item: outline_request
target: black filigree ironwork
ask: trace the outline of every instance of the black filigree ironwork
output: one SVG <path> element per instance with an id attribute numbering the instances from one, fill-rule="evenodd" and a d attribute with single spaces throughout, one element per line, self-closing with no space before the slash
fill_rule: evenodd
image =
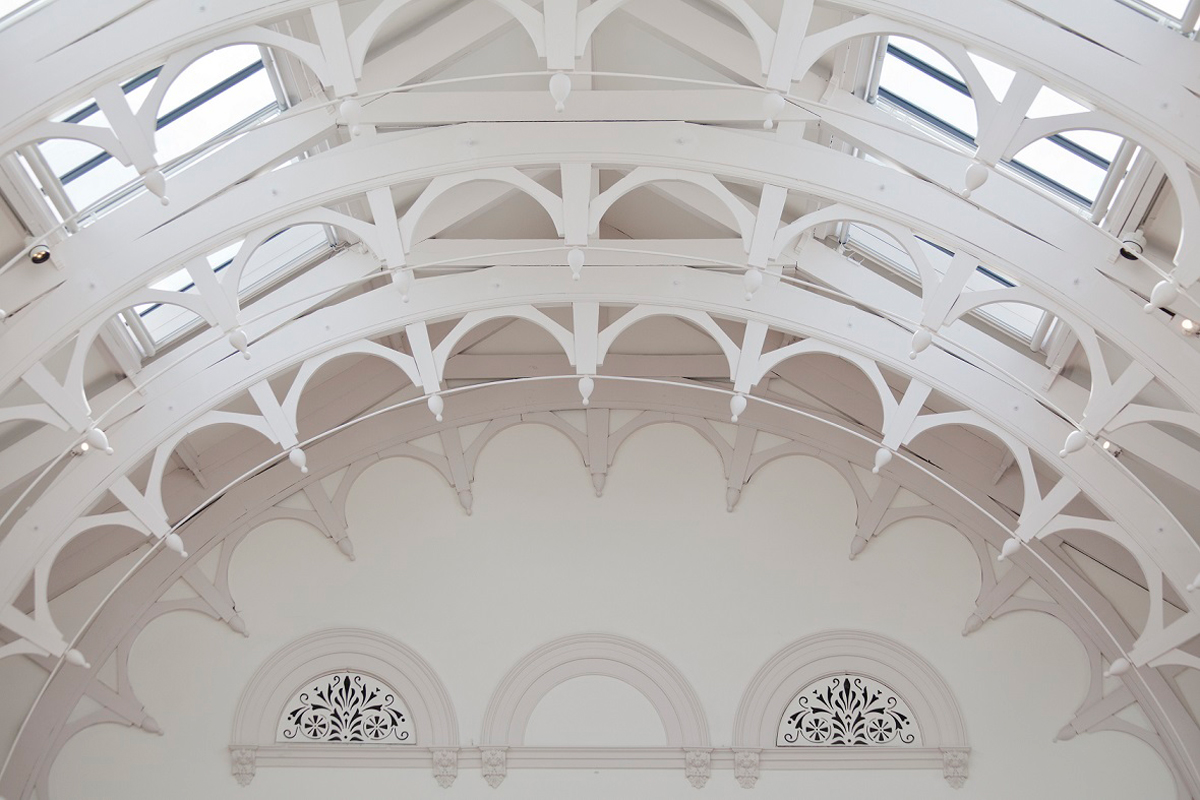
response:
<path id="1" fill-rule="evenodd" d="M 404 711 L 396 706 L 396 697 L 389 689 L 371 678 L 356 673 L 338 673 L 320 678 L 310 690 L 299 693 L 281 722 L 280 733 L 283 739 L 289 741 L 391 743 L 411 741 L 411 731 Z"/>
<path id="2" fill-rule="evenodd" d="M 844 675 L 825 679 L 804 689 L 790 705 L 780 728 L 780 745 L 859 746 L 912 744 L 915 740 L 911 715 L 897 696 L 880 684 L 860 676 Z"/>

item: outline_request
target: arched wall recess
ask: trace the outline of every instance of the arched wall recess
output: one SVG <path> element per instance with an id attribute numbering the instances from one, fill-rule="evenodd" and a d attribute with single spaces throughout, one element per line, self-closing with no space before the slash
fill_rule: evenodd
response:
<path id="1" fill-rule="evenodd" d="M 803 638 L 780 651 L 760 669 L 745 692 L 735 718 L 734 752 L 754 752 L 762 763 L 777 768 L 853 766 L 858 769 L 941 768 L 949 785 L 959 789 L 968 775 L 969 746 L 961 711 L 948 685 L 932 665 L 910 649 L 884 636 L 864 631 L 830 631 Z M 837 675 L 864 676 L 892 690 L 911 711 L 919 731 L 918 746 L 837 746 L 781 747 L 776 744 L 779 727 L 796 694 L 822 678 Z"/>
<path id="2" fill-rule="evenodd" d="M 405 645 L 382 634 L 362 629 L 342 628 L 314 633 L 280 649 L 259 668 L 245 689 L 237 707 L 230 746 L 231 773 L 243 787 L 251 782 L 258 766 L 431 766 L 440 784 L 444 778 L 454 779 L 445 768 L 448 760 L 457 765 L 458 734 L 456 713 L 444 686 L 427 662 Z M 333 673 L 363 673 L 396 692 L 413 728 L 412 746 L 394 747 L 378 744 L 335 743 L 327 744 L 308 741 L 280 741 L 279 728 L 293 698 L 308 683 Z"/>
<path id="3" fill-rule="evenodd" d="M 509 671 L 493 694 L 485 712 L 481 737 L 481 758 L 484 778 L 495 788 L 506 777 L 508 765 L 529 766 L 579 765 L 595 767 L 685 767 L 685 775 L 699 789 L 709 778 L 712 751 L 706 717 L 697 694 L 680 672 L 658 653 L 630 639 L 606 634 L 581 634 L 555 640 L 530 653 Z M 666 733 L 666 748 L 629 748 L 613 754 L 612 748 L 525 748 L 524 743 L 525 730 L 537 704 L 555 687 L 573 678 L 595 674 L 620 680 L 641 692 L 656 710 Z"/>

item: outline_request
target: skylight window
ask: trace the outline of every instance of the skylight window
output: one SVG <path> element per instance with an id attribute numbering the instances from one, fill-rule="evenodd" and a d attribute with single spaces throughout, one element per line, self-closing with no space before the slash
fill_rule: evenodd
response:
<path id="1" fill-rule="evenodd" d="M 948 61 L 934 50 L 913 40 L 889 37 L 879 85 L 879 96 L 887 102 L 961 140 L 972 143 L 977 132 L 974 104 L 967 87 L 961 76 Z"/>
<path id="2" fill-rule="evenodd" d="M 200 58 L 180 74 L 165 94 L 156 122 L 157 159 L 166 162 L 192 151 L 219 136 L 281 109 L 259 50 L 255 45 L 239 45 L 221 49 Z M 56 139 L 43 142 L 37 146 L 50 169 L 62 185 L 67 197 L 77 210 L 89 207 L 136 179 L 138 175 L 133 168 L 123 166 L 106 152 L 90 144 L 74 140 Z M 157 80 L 159 68 L 128 80 L 122 87 L 132 108 L 140 108 Z M 73 109 L 57 119 L 67 122 L 107 127 L 107 120 L 94 102 Z"/>
<path id="3" fill-rule="evenodd" d="M 848 248 L 864 255 L 914 282 L 920 281 L 916 265 L 909 253 L 890 237 L 873 228 L 855 223 L 846 223 L 842 236 Z M 1041 309 L 1018 303 L 998 303 L 985 306 L 975 312 L 983 319 L 1024 341 L 1031 341 L 1044 313 Z M 965 291 L 983 291 L 1011 287 L 1016 284 L 1006 277 L 980 264 L 966 283 Z M 917 236 L 915 241 L 936 272 L 944 276 L 954 255 L 953 251 Z"/>
<path id="4" fill-rule="evenodd" d="M 900 37 L 888 37 L 877 97 L 887 106 L 913 117 L 966 144 L 974 144 L 977 133 L 974 101 L 961 75 L 948 60 L 926 45 Z M 1078 130 L 1053 135 L 1028 146 L 1009 162 L 1016 171 L 1059 196 L 1086 208 L 1091 208 L 1100 194 L 1123 140 L 1118 136 L 1104 132 Z M 1080 113 L 1089 110 L 1064 95 L 1044 87 L 1031 106 L 1028 116 L 1034 118 Z M 1001 95 L 1006 92 L 1014 76 L 1011 70 L 972 55 L 990 89 Z"/>
<path id="5" fill-rule="evenodd" d="M 241 277 L 239 296 L 245 297 L 288 275 L 317 256 L 328 251 L 337 240 L 331 229 L 323 225 L 307 224 L 286 229 L 261 244 L 251 256 Z M 180 306 L 156 303 L 137 306 L 135 310 L 140 322 L 155 345 L 161 345 L 182 334 L 199 319 L 194 313 Z M 150 287 L 172 292 L 194 293 L 196 288 L 187 269 L 180 269 Z M 219 275 L 230 266 L 242 245 L 238 240 L 206 257 L 210 267 Z"/>
<path id="6" fill-rule="evenodd" d="M 1124 4 L 1153 18 L 1161 20 L 1174 27 L 1181 28 L 1186 31 L 1194 30 L 1200 17 L 1200 3 L 1195 0 L 1119 0 Z"/>

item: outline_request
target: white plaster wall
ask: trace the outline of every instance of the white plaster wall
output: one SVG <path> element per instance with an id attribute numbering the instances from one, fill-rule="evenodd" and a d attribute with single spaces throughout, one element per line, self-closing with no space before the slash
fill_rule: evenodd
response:
<path id="1" fill-rule="evenodd" d="M 1129 736 L 1103 732 L 1052 745 L 1053 734 L 1072 716 L 1085 691 L 1084 650 L 1062 624 L 1042 614 L 1009 614 L 965 639 L 959 634 L 978 588 L 978 568 L 968 543 L 944 524 L 914 519 L 885 531 L 854 563 L 846 558 L 855 520 L 854 498 L 841 478 L 823 463 L 796 457 L 773 463 L 756 477 L 733 514 L 724 511 L 725 488 L 719 458 L 706 442 L 681 425 L 659 425 L 634 435 L 616 457 L 603 498 L 596 498 L 577 451 L 553 430 L 533 425 L 506 430 L 484 450 L 476 473 L 474 516 L 466 516 L 439 475 L 417 461 L 391 460 L 368 469 L 351 492 L 348 514 L 358 561 L 348 562 L 330 541 L 300 522 L 265 523 L 237 551 L 230 575 L 235 598 L 252 634 L 248 640 L 196 613 L 171 614 L 153 623 L 135 644 L 130 675 L 141 700 L 167 732 L 162 738 L 114 725 L 88 729 L 67 744 L 52 771 L 51 800 L 430 797 L 442 793 L 425 770 L 260 769 L 251 786 L 241 790 L 230 776 L 227 751 L 236 701 L 253 673 L 272 652 L 300 636 L 337 625 L 377 629 L 415 648 L 438 672 L 456 706 L 463 746 L 478 741 L 483 711 L 496 684 L 518 659 L 551 639 L 588 630 L 628 636 L 664 654 L 693 684 L 706 710 L 714 746 L 728 746 L 741 693 L 763 661 L 801 636 L 832 628 L 866 629 L 897 639 L 927 658 L 945 677 L 961 704 L 973 750 L 967 787 L 952 791 L 937 770 L 763 772 L 755 797 L 861 798 L 886 795 L 891 800 L 1047 798 L 1173 798 L 1173 783 L 1155 752 Z M 498 790 L 490 789 L 475 770 L 463 769 L 450 795 L 485 798 L 694 798 L 696 792 L 679 771 L 512 770 Z M 565 689 L 533 717 L 539 744 L 559 733 L 564 743 L 588 738 L 587 700 L 574 716 L 563 709 L 573 693 Z M 719 798 L 740 793 L 731 771 L 716 770 L 705 792 Z M 638 742 L 648 731 L 638 699 L 616 692 L 630 708 L 630 740 Z M 614 720 L 604 720 L 604 739 L 612 742 Z"/>

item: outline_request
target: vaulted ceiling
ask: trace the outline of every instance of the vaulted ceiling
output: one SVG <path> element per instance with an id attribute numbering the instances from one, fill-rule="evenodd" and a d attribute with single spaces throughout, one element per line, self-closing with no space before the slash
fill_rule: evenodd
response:
<path id="1" fill-rule="evenodd" d="M 207 0 L 203 2 L 40 0 L 0 19 L 0 57 L 11 79 L 0 86 L 0 531 L 0 653 L 49 665 L 48 682 L 83 690 L 89 626 L 64 636 L 48 601 L 132 552 L 182 569 L 192 526 L 218 498 L 274 475 L 272 493 L 347 460 L 333 442 L 386 420 L 392 446 L 463 425 L 578 409 L 643 411 L 709 427 L 736 424 L 725 465 L 731 511 L 749 477 L 758 435 L 831 454 L 885 479 L 877 497 L 862 497 L 856 554 L 868 542 L 900 485 L 923 494 L 1050 593 L 1097 661 L 1144 710 L 1184 792 L 1200 797 L 1200 729 L 1178 683 L 1200 667 L 1200 546 L 1199 251 L 1186 240 L 1200 225 L 1196 1 L 1176 10 L 1133 0 L 595 0 L 360 0 Z M 0 785 L 21 798 L 42 768 L 27 739 L 16 741 Z M 445 448 L 444 470 L 466 512 L 472 506 L 468 449 Z M 608 431 L 581 433 L 597 493 L 603 489 Z M 1016 589 L 1000 584 L 980 600 L 979 623 Z"/>

